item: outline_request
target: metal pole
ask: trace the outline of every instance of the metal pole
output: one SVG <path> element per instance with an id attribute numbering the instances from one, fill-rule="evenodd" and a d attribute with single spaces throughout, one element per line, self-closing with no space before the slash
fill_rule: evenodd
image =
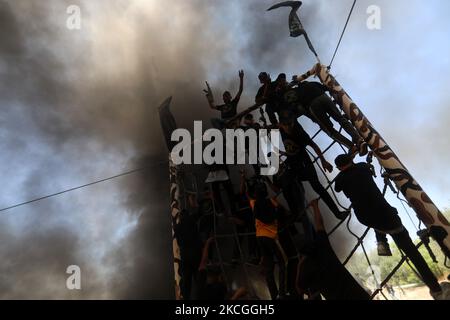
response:
<path id="1" fill-rule="evenodd" d="M 329 72 L 326 66 L 318 64 L 314 68 L 314 73 L 319 76 L 321 82 L 330 89 L 334 98 L 338 104 L 351 120 L 356 129 L 369 145 L 382 166 L 384 167 L 390 178 L 397 186 L 417 214 L 419 219 L 427 226 L 432 236 L 438 243 L 446 256 L 450 258 L 450 224 L 437 207 L 412 176 L 394 152 L 350 97 L 336 80 Z"/>

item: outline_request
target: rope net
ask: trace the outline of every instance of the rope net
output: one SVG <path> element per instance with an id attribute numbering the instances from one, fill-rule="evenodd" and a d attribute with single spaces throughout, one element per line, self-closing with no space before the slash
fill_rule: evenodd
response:
<path id="1" fill-rule="evenodd" d="M 265 287 L 257 278 L 258 273 L 256 264 L 248 262 L 243 245 L 245 239 L 249 242 L 250 237 L 255 237 L 256 232 L 239 232 L 237 225 L 229 221 L 223 216 L 217 212 L 217 204 L 213 196 L 213 234 L 215 241 L 215 252 L 217 261 L 225 277 L 229 290 L 235 287 L 238 280 L 247 287 L 250 294 L 254 299 L 260 299 L 261 287 Z M 422 280 L 420 276 L 400 249 L 402 258 L 393 268 L 384 280 L 379 279 L 373 264 L 370 259 L 365 243 L 371 229 L 367 227 L 361 235 L 357 235 L 351 228 L 352 214 L 350 213 L 347 219 L 340 221 L 328 232 L 328 237 L 332 236 L 345 225 L 346 229 L 355 240 L 355 244 L 342 262 L 343 266 L 347 266 L 356 253 L 361 249 L 370 272 L 375 281 L 376 287 L 371 296 L 373 300 L 381 297 L 388 300 L 387 296 L 384 291 L 394 276 L 405 263 L 413 269 L 418 278 Z M 419 232 L 422 222 L 413 220 L 412 216 L 408 209 L 409 204 L 401 195 L 400 191 L 391 183 L 382 166 L 380 165 L 380 175 L 384 183 L 383 193 L 385 197 L 389 188 L 394 193 L 412 224 Z M 320 172 L 321 179 L 325 182 L 324 188 L 329 192 L 338 207 L 350 212 L 352 208 L 344 205 L 336 194 L 333 187 L 335 181 L 318 163 L 320 157 L 314 156 L 309 149 L 316 171 Z M 340 142 L 333 141 L 322 150 L 324 156 L 337 146 L 342 152 L 347 153 L 346 149 Z M 229 255 L 230 248 L 238 255 L 237 259 L 233 259 L 232 263 L 227 262 L 223 257 Z M 292 257 L 286 257 L 285 261 L 277 261 L 286 265 L 289 259 L 301 258 L 297 249 L 297 255 Z M 370 152 L 366 160 L 374 169 L 374 176 L 376 177 L 375 169 L 372 164 L 373 156 Z M 316 142 L 323 131 L 320 129 L 312 136 L 312 140 Z M 259 108 L 261 114 L 260 120 L 263 124 L 267 123 L 262 108 Z M 194 191 L 187 192 L 193 194 L 201 194 L 198 189 L 198 184 L 194 183 Z M 238 208 L 239 211 L 248 210 L 250 206 Z M 420 248 L 425 243 L 421 242 L 416 246 Z M 283 192 L 277 192 L 277 197 L 281 196 Z M 208 192 L 212 193 L 211 185 Z M 208 215 L 200 218 L 207 219 Z M 341 126 L 339 132 L 344 131 Z M 310 214 L 309 210 L 304 211 Z"/>

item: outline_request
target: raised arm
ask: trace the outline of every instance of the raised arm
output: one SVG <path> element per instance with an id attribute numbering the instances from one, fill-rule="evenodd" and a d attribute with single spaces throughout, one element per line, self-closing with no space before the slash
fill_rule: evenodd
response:
<path id="1" fill-rule="evenodd" d="M 234 100 L 235 100 L 239 101 L 243 92 L 244 86 L 244 75 L 245 75 L 243 70 L 240 70 L 239 73 L 240 83 L 239 90 Z"/>
<path id="2" fill-rule="evenodd" d="M 214 99 L 212 91 L 208 82 L 206 82 L 207 89 L 205 90 L 203 90 L 206 95 L 207 100 L 209 105 L 211 109 L 216 110 L 217 110 L 217 107 L 215 105 Z"/>
<path id="3" fill-rule="evenodd" d="M 314 66 L 311 70 L 306 73 L 302 75 L 294 76 L 293 79 L 296 82 L 302 82 L 311 77 L 317 74 L 317 66 Z"/>
<path id="4" fill-rule="evenodd" d="M 330 172 L 328 173 L 332 173 L 333 171 L 333 166 L 328 162 L 326 160 L 321 149 L 319 147 L 315 142 L 311 140 L 309 144 L 313 149 L 319 158 L 324 169 L 324 170 Z"/>

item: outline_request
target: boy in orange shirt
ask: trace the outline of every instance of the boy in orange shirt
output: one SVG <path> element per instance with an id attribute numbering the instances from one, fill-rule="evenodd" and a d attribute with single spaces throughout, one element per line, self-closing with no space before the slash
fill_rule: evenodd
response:
<path id="1" fill-rule="evenodd" d="M 272 300 L 285 296 L 286 284 L 286 264 L 283 252 L 277 242 L 278 236 L 278 215 L 277 211 L 279 206 L 278 202 L 274 199 L 269 199 L 268 196 L 267 186 L 264 182 L 256 180 L 251 191 L 251 195 L 248 195 L 251 207 L 255 216 L 256 237 L 259 245 L 263 261 L 262 263 L 266 280 L 271 296 Z M 279 264 L 279 289 L 275 281 L 274 270 L 275 266 L 274 255 L 277 259 Z"/>

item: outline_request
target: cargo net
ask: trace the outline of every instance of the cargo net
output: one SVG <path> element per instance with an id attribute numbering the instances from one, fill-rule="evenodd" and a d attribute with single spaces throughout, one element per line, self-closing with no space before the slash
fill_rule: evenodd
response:
<path id="1" fill-rule="evenodd" d="M 229 217 L 217 212 L 216 200 L 212 200 L 213 210 L 211 214 L 201 216 L 198 222 L 200 227 L 205 220 L 212 222 L 212 234 L 215 240 L 215 244 L 210 257 L 210 263 L 220 266 L 229 290 L 231 292 L 242 286 L 246 286 L 250 299 L 269 299 L 268 290 L 263 275 L 262 268 L 249 257 L 250 248 L 256 240 L 254 230 L 246 230 L 235 223 L 230 222 Z M 365 243 L 371 229 L 367 227 L 360 235 L 352 229 L 354 220 L 352 213 L 350 213 L 348 218 L 334 225 L 328 232 L 329 238 L 338 233 L 342 235 L 344 227 L 353 239 L 354 245 L 342 261 L 342 264 L 348 268 L 349 263 L 357 252 L 362 252 L 369 271 L 373 280 L 371 294 L 371 299 L 383 299 L 388 300 L 397 299 L 389 283 L 404 264 L 411 268 L 418 278 L 422 280 L 419 274 L 404 253 L 399 249 L 401 258 L 384 279 L 380 279 L 381 275 L 377 266 L 372 263 Z M 383 180 L 383 195 L 386 196 L 388 188 L 400 203 L 406 215 L 416 230 L 420 231 L 422 224 L 418 219 L 413 219 L 409 204 L 395 185 L 391 183 L 386 172 L 380 164 L 379 175 Z M 320 158 L 315 156 L 308 150 L 325 188 L 331 195 L 338 207 L 351 212 L 352 208 L 344 205 L 336 194 L 333 187 L 336 178 L 326 173 L 318 163 Z M 212 187 L 208 183 L 201 193 L 198 189 L 198 176 L 193 174 L 191 185 L 194 190 L 187 191 L 188 194 L 202 195 L 209 191 L 212 195 Z M 333 149 L 347 153 L 345 147 L 337 141 L 333 141 L 322 151 L 325 156 Z M 429 237 L 422 238 L 416 247 L 419 248 L 425 245 L 434 261 L 437 262 L 429 246 Z M 290 273 L 288 264 L 290 259 L 299 259 L 301 255 L 297 250 L 297 254 L 277 263 L 285 263 L 287 272 Z M 371 165 L 376 176 L 372 153 L 369 153 L 366 162 Z M 323 131 L 319 129 L 312 138 L 314 142 L 318 140 Z M 248 205 L 238 208 L 238 211 L 249 210 L 249 203 Z M 261 122 L 266 123 L 263 110 L 261 108 Z M 246 239 L 249 250 L 243 246 Z M 301 243 L 302 239 L 296 239 L 295 244 Z M 301 225 L 297 223 L 296 227 L 302 229 Z M 282 197 L 282 193 L 278 193 L 277 197 Z M 234 181 L 234 177 L 230 176 L 230 180 Z M 296 285 L 287 283 L 287 288 L 291 285 Z M 307 200 L 318 199 L 316 197 Z M 340 128 L 340 133 L 344 130 Z"/>

